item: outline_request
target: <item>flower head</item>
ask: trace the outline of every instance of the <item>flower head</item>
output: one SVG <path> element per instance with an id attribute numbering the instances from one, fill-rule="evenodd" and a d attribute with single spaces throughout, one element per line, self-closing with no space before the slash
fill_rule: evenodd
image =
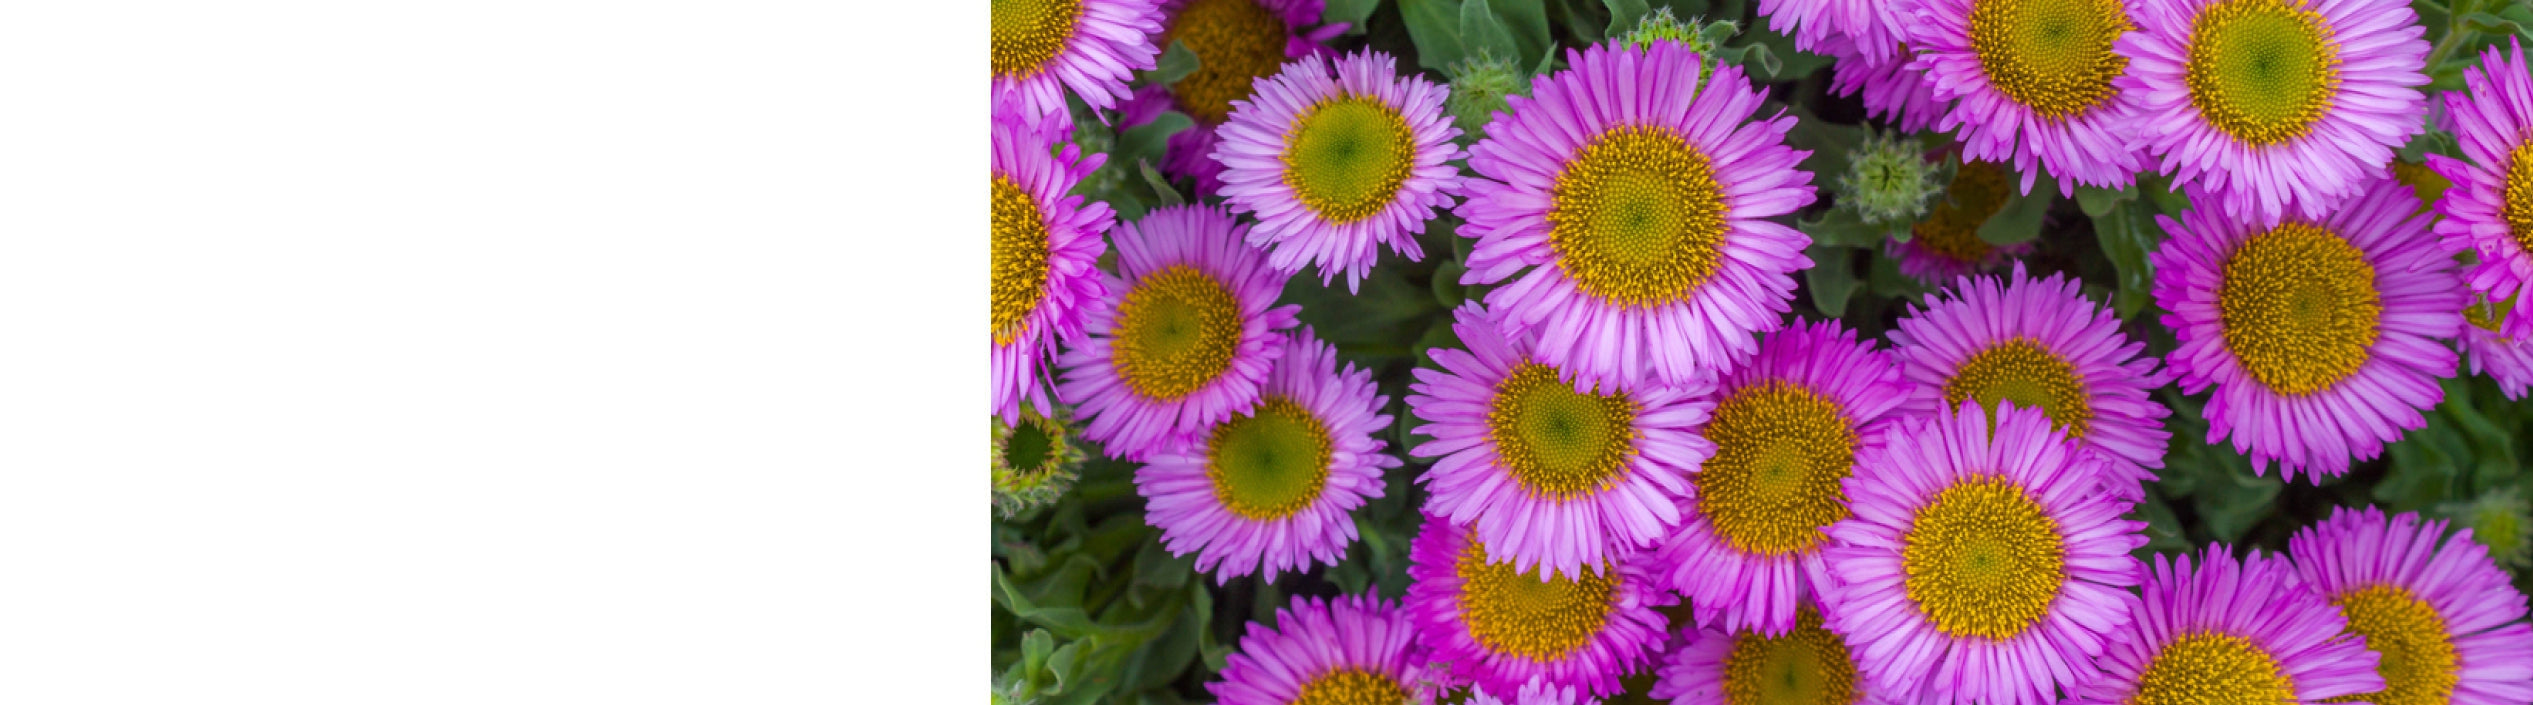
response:
<path id="1" fill-rule="evenodd" d="M 2205 703 L 2315 703 L 2382 690 L 2384 683 L 2376 674 L 2377 657 L 2358 636 L 2344 634 L 2348 621 L 2295 574 L 2286 560 L 2255 551 L 2238 562 L 2227 545 L 2209 545 L 2194 568 L 2192 558 L 2156 556 L 2135 620 L 2118 631 L 2098 663 L 2104 672 L 2086 687 L 2075 689 L 2069 705 L 2181 705 Z"/>
<path id="2" fill-rule="evenodd" d="M 1654 585 L 1645 565 L 1646 554 L 1618 557 L 1572 576 L 1549 577 L 1545 571 L 1523 571 L 1493 555 L 1465 529 L 1430 514 L 1411 548 L 1406 608 L 1415 618 L 1421 640 L 1434 660 L 1449 664 L 1451 681 L 1494 693 L 1514 693 L 1535 677 L 1557 687 L 1577 687 L 1597 696 L 1619 692 L 1619 677 L 1648 664 L 1663 643 L 1665 620 L 1657 608 L 1677 600 Z"/>
<path id="3" fill-rule="evenodd" d="M 1160 29 L 1156 0 L 998 0 L 992 3 L 990 41 L 994 94 L 1015 93 L 1030 116 L 1054 114 L 1059 124 L 1070 126 L 1070 115 L 1063 96 L 1066 87 L 1094 108 L 1109 108 L 1131 95 L 1125 86 L 1134 70 L 1155 68 L 1158 49 L 1150 36 Z"/>
<path id="4" fill-rule="evenodd" d="M 2533 76 L 2518 40 L 2509 39 L 2511 54 L 2492 47 L 2484 52 L 2480 65 L 2463 70 L 2467 90 L 2446 92 L 2445 104 L 2465 159 L 2428 155 L 2427 164 L 2453 185 L 2435 205 L 2441 217 L 2434 230 L 2448 248 L 2473 252 L 2478 260 L 2464 276 L 2471 289 L 2494 301 L 2513 301 L 2506 337 L 2517 339 L 2533 338 Z"/>
<path id="5" fill-rule="evenodd" d="M 2028 194 L 2043 169 L 2055 177 L 2062 193 L 2071 196 L 2077 183 L 2118 189 L 2130 184 L 2143 161 L 2130 145 L 2136 121 L 2133 93 L 2113 81 L 2127 70 L 2130 62 L 2113 51 L 2114 43 L 2133 29 L 2124 0 L 1922 0 L 1916 3 L 1911 30 L 1918 66 L 1940 100 L 1952 103 L 1935 129 L 1958 132 L 1966 158 L 2010 163 L 2021 176 L 2020 189 Z"/>
<path id="6" fill-rule="evenodd" d="M 1055 151 L 1064 130 L 1057 114 L 1032 114 L 1016 94 L 1005 94 L 994 106 L 991 139 L 991 369 L 993 413 L 1006 424 L 1017 423 L 1024 405 L 1040 417 L 1052 414 L 1042 367 L 1060 344 L 1073 344 L 1083 335 L 1083 308 L 1107 294 L 1095 265 L 1106 248 L 1101 236 L 1114 222 L 1114 214 L 1105 203 L 1088 203 L 1071 192 L 1077 182 L 1105 162 L 1105 154 L 1087 154 L 1069 144 Z"/>
<path id="7" fill-rule="evenodd" d="M 1078 469 L 1087 454 L 1074 437 L 1063 409 L 1053 416 L 1041 416 L 1029 411 L 1023 411 L 1019 424 L 1006 424 L 998 418 L 992 420 L 992 446 L 991 469 L 994 507 L 1003 517 L 1010 518 L 1028 510 L 1053 503 L 1078 478 Z"/>
<path id="8" fill-rule="evenodd" d="M 1871 64 L 1879 65 L 1892 61 L 1908 36 L 1905 25 L 1904 4 L 1877 0 L 1761 0 L 1758 13 L 1768 18 L 1769 29 L 1792 37 L 1797 49 L 1829 55 L 1843 44 Z"/>
<path id="9" fill-rule="evenodd" d="M 1390 602 L 1369 594 L 1325 600 L 1307 596 L 1296 597 L 1290 606 L 1276 610 L 1274 627 L 1251 622 L 1236 651 L 1227 657 L 1220 681 L 1205 686 L 1224 705 L 1287 705 L 1291 703 L 1433 703 L 1434 692 L 1412 616 Z"/>
<path id="10" fill-rule="evenodd" d="M 1946 101 L 1937 95 L 1922 69 L 1917 66 L 1915 51 L 1905 45 L 1898 46 L 1891 57 L 1877 61 L 1868 57 L 1849 40 L 1834 39 L 1818 52 L 1834 58 L 1830 93 L 1843 96 L 1858 96 L 1869 116 L 1884 120 L 1904 133 L 1930 129 L 1949 107 Z"/>
<path id="11" fill-rule="evenodd" d="M 1899 271 L 1928 284 L 1940 285 L 1966 275 L 1993 271 L 2033 250 L 2030 242 L 2001 246 L 1989 244 L 1978 236 L 1978 229 L 2005 206 L 2013 195 L 2013 174 L 2005 165 L 1987 161 L 1961 162 L 1945 191 L 1945 197 L 1934 204 L 1927 216 L 1913 224 L 1908 242 L 1893 240 L 1886 245 L 1886 253 L 1900 258 Z"/>
<path id="12" fill-rule="evenodd" d="M 1504 698 L 1499 698 L 1487 690 L 1475 688 L 1471 690 L 1467 705 L 1600 705 L 1599 699 L 1589 697 L 1587 691 L 1570 686 L 1558 686 L 1549 684 L 1543 677 L 1533 676 L 1530 681 L 1523 684 L 1519 690 Z"/>
<path id="13" fill-rule="evenodd" d="M 2464 534 L 2447 538 L 2445 521 L 2422 521 L 2413 513 L 2388 518 L 2380 509 L 2339 509 L 2329 519 L 2300 531 L 2291 539 L 2290 553 L 2298 575 L 2344 616 L 2350 632 L 2364 637 L 2365 647 L 2381 656 L 2378 673 L 2387 684 L 2383 690 L 2358 698 L 2377 705 L 2511 705 L 2533 701 L 2533 625 L 2524 624 L 2526 597 L 2509 584 L 2509 576 L 2491 561 L 2487 550 Z"/>
<path id="14" fill-rule="evenodd" d="M 1195 124 L 1167 139 L 1160 169 L 1169 176 L 1193 179 L 1199 195 L 1212 196 L 1221 188 L 1222 164 L 1212 157 L 1218 146 L 1217 128 L 1230 117 L 1233 101 L 1248 97 L 1257 81 L 1277 74 L 1289 60 L 1327 51 L 1324 42 L 1347 29 L 1343 22 L 1319 27 L 1325 0 L 1162 0 L 1159 47 L 1180 42 L 1198 59 L 1198 68 L 1174 84 L 1141 88 L 1124 108 L 1129 126 L 1142 123 L 1164 110 L 1176 110 L 1190 116 Z"/>
<path id="15" fill-rule="evenodd" d="M 1681 645 L 1672 650 L 1658 670 L 1659 681 L 1647 695 L 1679 705 L 1744 705 L 1754 703 L 1781 705 L 1885 705 L 1890 703 L 1863 674 L 1845 636 L 1827 629 L 1817 608 L 1806 605 L 1790 630 L 1775 637 L 1747 630 L 1729 632 L 1712 628 L 1692 628 Z"/>

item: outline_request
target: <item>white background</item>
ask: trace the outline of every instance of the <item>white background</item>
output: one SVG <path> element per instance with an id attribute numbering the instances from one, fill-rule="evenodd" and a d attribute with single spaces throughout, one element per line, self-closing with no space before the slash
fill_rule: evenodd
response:
<path id="1" fill-rule="evenodd" d="M 179 1 L 10 2 L 0 12 L 0 703 L 432 703 L 982 701 L 987 683 L 985 426 L 983 190 L 972 187 L 986 163 L 985 2 Z"/>

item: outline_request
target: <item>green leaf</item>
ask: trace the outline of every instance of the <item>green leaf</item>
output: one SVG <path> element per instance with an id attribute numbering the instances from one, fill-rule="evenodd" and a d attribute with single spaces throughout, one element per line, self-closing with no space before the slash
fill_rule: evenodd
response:
<path id="1" fill-rule="evenodd" d="M 1175 84 L 1200 67 L 1199 58 L 1181 42 L 1173 40 L 1159 58 L 1156 68 L 1142 73 L 1145 83 L 1156 85 L 1166 85 Z"/>
<path id="2" fill-rule="evenodd" d="M 1602 0 L 1610 12 L 1610 21 L 1604 32 L 1604 38 L 1613 38 L 1626 34 L 1634 29 L 1642 17 L 1650 11 L 1645 0 Z"/>
<path id="3" fill-rule="evenodd" d="M 1525 63 L 1532 57 L 1545 56 L 1555 51 L 1556 45 L 1550 36 L 1551 26 L 1543 0 L 1490 0 L 1498 19 L 1508 31 L 1520 49 L 1520 55 Z"/>
<path id="4" fill-rule="evenodd" d="M 2009 245 L 2030 241 L 2038 236 L 2042 221 L 2056 195 L 2054 185 L 2039 182 L 2029 194 L 2016 194 L 1994 215 L 1981 225 L 1977 232 L 1980 239 L 1994 245 Z"/>
<path id="5" fill-rule="evenodd" d="M 1131 164 L 1144 161 L 1159 162 L 1165 151 L 1168 138 L 1192 126 L 1194 121 L 1187 115 L 1173 110 L 1160 113 L 1147 123 L 1129 128 L 1120 133 L 1110 160 L 1112 164 Z"/>
<path id="6" fill-rule="evenodd" d="M 1459 0 L 1399 0 L 1399 9 L 1411 39 L 1417 50 L 1419 63 L 1425 66 L 1449 66 L 1464 60 L 1470 53 L 1459 34 L 1461 9 Z"/>
<path id="7" fill-rule="evenodd" d="M 1859 215 L 1849 208 L 1831 208 L 1817 221 L 1798 222 L 1798 229 L 1811 237 L 1815 246 L 1851 247 L 1864 248 L 1877 247 L 1886 233 L 1884 229 L 1862 221 Z"/>
<path id="8" fill-rule="evenodd" d="M 1139 160 L 1137 164 L 1140 175 L 1153 190 L 1157 198 L 1157 207 L 1162 207 L 1182 205 L 1185 201 L 1179 192 L 1170 184 L 1168 180 L 1147 161 Z"/>
<path id="9" fill-rule="evenodd" d="M 2116 190 L 2097 187 L 2079 185 L 2076 190 L 2076 199 L 2083 211 L 2089 216 L 2099 217 L 2106 214 L 2119 205 L 2135 199 L 2138 195 L 2136 188 L 2131 186 Z"/>
<path id="10" fill-rule="evenodd" d="M 2150 207 L 2139 201 L 2126 201 L 2093 218 L 2098 241 L 2104 255 L 2118 274 L 2118 289 L 2112 300 L 2114 310 L 2124 319 L 2133 315 L 2151 300 L 2153 277 L 2149 256 L 2160 244 Z"/>
<path id="11" fill-rule="evenodd" d="M 2466 29 L 2477 32 L 2504 36 L 2533 37 L 2533 30 L 2528 30 L 2528 24 L 2487 12 L 2472 12 L 2461 17 L 2463 25 Z"/>
<path id="12" fill-rule="evenodd" d="M 1815 308 L 1825 316 L 1840 317 L 1844 315 L 1847 302 L 1857 285 L 1851 260 L 1852 249 L 1815 244 L 1806 251 L 1815 264 L 1805 271 L 1807 285 L 1811 292 Z"/>
<path id="13" fill-rule="evenodd" d="M 1321 20 L 1328 23 L 1343 22 L 1350 25 L 1349 33 L 1361 33 L 1365 22 L 1379 4 L 1381 0 L 1326 0 Z"/>
<path id="14" fill-rule="evenodd" d="M 1472 55 L 1483 54 L 1499 57 L 1518 57 L 1523 56 L 1513 37 L 1489 6 L 1488 0 L 1464 0 L 1460 10 L 1459 36 L 1465 50 Z"/>

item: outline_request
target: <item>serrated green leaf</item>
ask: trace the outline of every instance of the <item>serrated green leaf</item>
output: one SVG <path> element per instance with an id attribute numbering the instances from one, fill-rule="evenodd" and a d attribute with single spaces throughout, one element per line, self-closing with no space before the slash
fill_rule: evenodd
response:
<path id="1" fill-rule="evenodd" d="M 1980 226 L 1977 233 L 1980 239 L 1993 245 L 2010 245 L 2030 241 L 2038 236 L 2043 219 L 2056 196 L 2055 187 L 2046 183 L 2036 184 L 2031 193 L 2013 195 L 2001 209 Z"/>
<path id="2" fill-rule="evenodd" d="M 1522 57 L 1520 48 L 1509 31 L 1491 8 L 1488 0 L 1463 0 L 1459 14 L 1459 36 L 1464 50 L 1473 55 L 1482 54 L 1500 57 Z"/>
<path id="3" fill-rule="evenodd" d="M 1177 83 L 1200 67 L 1199 58 L 1180 41 L 1172 40 L 1159 58 L 1156 67 L 1143 73 L 1142 79 L 1147 83 L 1154 85 L 1168 85 Z"/>
<path id="4" fill-rule="evenodd" d="M 1398 6 L 1411 39 L 1417 50 L 1420 65 L 1437 67 L 1453 65 L 1467 58 L 1471 53 L 1459 35 L 1461 7 L 1459 0 L 1398 0 Z"/>
<path id="5" fill-rule="evenodd" d="M 1847 303 L 1856 286 L 1850 249 L 1816 244 L 1805 251 L 1815 264 L 1804 272 L 1816 309 L 1826 316 L 1839 317 L 1844 316 Z"/>
<path id="6" fill-rule="evenodd" d="M 1632 31 L 1644 15 L 1651 11 L 1644 0 L 1602 0 L 1610 13 L 1610 20 L 1603 34 L 1604 38 L 1615 38 Z"/>

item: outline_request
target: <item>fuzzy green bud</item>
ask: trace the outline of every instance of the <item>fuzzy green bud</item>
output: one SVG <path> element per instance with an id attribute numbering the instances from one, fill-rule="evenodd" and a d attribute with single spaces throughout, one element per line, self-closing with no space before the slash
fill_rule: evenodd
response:
<path id="1" fill-rule="evenodd" d="M 2439 513 L 2452 519 L 2463 528 L 2471 529 L 2473 538 L 2488 549 L 2492 560 L 2502 568 L 2517 571 L 2533 568 L 2533 505 L 2514 486 L 2487 493 L 2472 501 L 2449 503 L 2439 507 Z"/>
<path id="2" fill-rule="evenodd" d="M 1482 48 L 1477 54 L 1451 66 L 1446 72 L 1452 77 L 1446 107 L 1463 133 L 1463 140 L 1471 144 L 1484 137 L 1485 129 L 1496 113 L 1508 111 L 1507 96 L 1526 95 L 1529 90 L 1529 75 L 1508 58 L 1496 58 Z"/>
<path id="3" fill-rule="evenodd" d="M 1737 24 L 1730 21 L 1703 22 L 1695 20 L 1683 21 L 1677 18 L 1667 6 L 1642 16 L 1634 29 L 1617 39 L 1621 45 L 1630 48 L 1647 48 L 1658 42 L 1674 42 L 1705 58 L 1701 63 L 1699 79 L 1701 83 L 1711 76 L 1716 59 L 1716 50 L 1720 48 L 1722 39 L 1734 36 L 1738 30 Z"/>
<path id="4" fill-rule="evenodd" d="M 1068 414 L 1060 408 L 1054 417 L 1042 417 L 1024 407 L 1019 424 L 1006 425 L 998 417 L 992 420 L 992 488 L 994 508 L 1008 519 L 1035 508 L 1053 503 L 1073 484 L 1086 454 L 1067 423 Z"/>
<path id="5" fill-rule="evenodd" d="M 1924 146 L 1915 139 L 1901 139 L 1887 133 L 1873 135 L 1849 154 L 1849 169 L 1838 179 L 1839 206 L 1851 209 L 1866 223 L 1888 227 L 1903 227 L 1915 223 L 1926 213 L 1934 198 L 1942 193 L 1947 178 L 1940 166 L 1926 159 Z"/>

